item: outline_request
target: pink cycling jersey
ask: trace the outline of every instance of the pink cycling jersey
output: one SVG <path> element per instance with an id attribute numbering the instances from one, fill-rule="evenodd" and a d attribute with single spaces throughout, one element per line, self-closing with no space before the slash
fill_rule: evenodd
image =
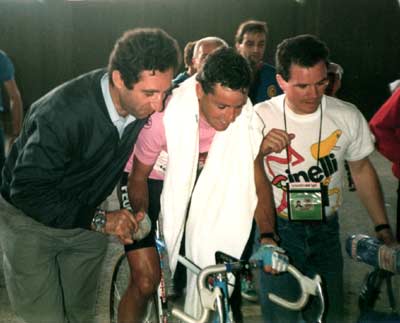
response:
<path id="1" fill-rule="evenodd" d="M 154 165 L 153 169 L 148 178 L 163 180 L 167 159 L 167 145 L 163 120 L 164 112 L 159 113 L 155 113 L 151 116 L 147 125 L 142 129 L 136 142 L 134 151 L 127 163 L 125 168 L 125 172 L 130 172 L 132 166 L 134 154 L 144 165 Z M 199 164 L 203 164 L 212 141 L 215 134 L 216 130 L 209 125 L 202 117 L 200 117 L 199 128 L 199 135 L 200 139 L 199 146 Z"/>

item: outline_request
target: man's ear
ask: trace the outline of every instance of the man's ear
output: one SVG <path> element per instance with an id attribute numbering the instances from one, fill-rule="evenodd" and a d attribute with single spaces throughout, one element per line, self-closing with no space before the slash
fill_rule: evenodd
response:
<path id="1" fill-rule="evenodd" d="M 205 94 L 201 85 L 199 82 L 196 82 L 196 92 L 198 99 L 201 99 Z"/>
<path id="2" fill-rule="evenodd" d="M 239 52 L 240 43 L 236 42 L 235 43 L 235 47 L 238 52 Z"/>
<path id="3" fill-rule="evenodd" d="M 276 74 L 276 79 L 278 83 L 278 84 L 283 91 L 285 92 L 287 85 L 287 83 L 280 74 Z"/>
<path id="4" fill-rule="evenodd" d="M 113 70 L 112 73 L 112 78 L 114 86 L 120 89 L 124 86 L 124 82 L 121 76 L 121 73 L 117 70 Z"/>

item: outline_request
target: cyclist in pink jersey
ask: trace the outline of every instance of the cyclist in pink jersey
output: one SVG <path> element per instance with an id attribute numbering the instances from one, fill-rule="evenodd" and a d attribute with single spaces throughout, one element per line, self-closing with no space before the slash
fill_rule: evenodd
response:
<path id="1" fill-rule="evenodd" d="M 270 188 L 262 169 L 261 155 L 273 151 L 279 151 L 285 147 L 291 138 L 282 131 L 272 131 L 265 138 L 260 147 L 260 143 L 245 142 L 251 135 L 248 119 L 253 116 L 252 106 L 247 96 L 251 80 L 251 71 L 246 60 L 230 48 L 220 48 L 209 55 L 203 68 L 196 77 L 183 82 L 180 87 L 174 90 L 164 113 L 154 113 L 147 125 L 140 134 L 136 143 L 133 157 L 128 164 L 126 170 L 132 169 L 128 181 L 129 197 L 134 213 L 147 212 L 159 201 L 151 201 L 153 182 L 162 180 L 166 169 L 163 199 L 171 189 L 171 175 L 176 181 L 176 189 L 180 189 L 180 183 L 188 178 L 192 181 L 192 187 L 186 191 L 197 190 L 209 167 L 218 149 L 227 149 L 225 144 L 233 143 L 239 148 L 234 156 L 237 160 L 228 158 L 230 163 L 220 162 L 221 171 L 230 164 L 244 165 L 242 171 L 252 175 L 245 178 L 246 186 L 250 182 L 250 193 L 242 192 L 244 200 L 248 200 L 250 217 L 246 214 L 245 226 L 233 228 L 240 233 L 238 247 L 239 257 L 250 232 L 252 218 L 254 213 L 261 232 L 272 232 L 273 207 Z M 135 322 L 140 321 L 148 299 L 155 291 L 160 278 L 159 260 L 154 244 L 154 238 L 152 235 L 143 246 L 142 240 L 126 247 L 132 278 L 128 289 L 121 302 L 119 318 L 124 322 Z M 170 229 L 164 228 L 173 271 L 176 266 L 173 256 L 173 247 Z M 164 202 L 162 206 L 165 224 L 170 227 L 172 219 L 170 214 L 174 214 Z M 255 182 L 263 183 L 257 187 L 257 194 L 264 203 L 256 205 L 256 197 Z M 193 161 L 187 152 L 194 150 L 194 164 L 186 163 L 186 160 Z M 179 134 L 173 139 L 174 135 L 171 131 L 171 120 Z M 242 177 L 241 172 L 232 172 L 233 183 L 237 177 Z M 190 196 L 183 204 L 185 210 L 189 209 Z M 233 198 L 229 203 L 241 205 L 240 199 Z M 185 218 L 186 211 L 175 213 L 178 219 L 180 213 L 184 213 L 182 223 L 186 222 Z M 230 244 L 231 241 L 215 241 L 215 244 Z M 176 141 L 187 139 L 188 145 Z M 189 212 L 188 222 L 192 216 L 193 206 Z M 180 170 L 176 165 L 180 163 L 184 166 Z M 172 225 L 172 231 L 181 229 Z M 189 123 L 194 123 L 193 133 Z M 179 246 L 182 235 L 177 240 Z M 195 175 L 191 177 L 192 168 Z M 245 166 L 242 160 L 248 161 Z M 203 167 L 207 158 L 207 166 Z M 195 300 L 189 303 L 197 304 Z M 135 247 L 141 244 L 140 248 Z"/>

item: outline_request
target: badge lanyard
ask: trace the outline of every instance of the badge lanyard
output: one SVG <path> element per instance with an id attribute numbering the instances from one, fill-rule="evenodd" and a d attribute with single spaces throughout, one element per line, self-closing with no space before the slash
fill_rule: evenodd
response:
<path id="1" fill-rule="evenodd" d="M 320 146 L 322 131 L 322 122 L 323 116 L 322 105 L 321 102 L 319 106 L 320 110 L 320 120 L 319 133 L 318 140 L 317 159 L 317 168 L 319 165 L 320 150 Z M 283 113 L 285 132 L 288 133 L 287 129 L 286 110 L 285 99 L 284 97 L 283 104 Z M 289 175 L 291 175 L 290 165 L 289 152 L 289 145 L 286 146 L 286 150 L 288 169 Z"/>
<path id="2" fill-rule="evenodd" d="M 326 205 L 324 196 L 328 196 L 324 192 L 324 184 L 317 182 L 308 182 L 290 183 L 291 172 L 290 167 L 290 159 L 289 148 L 287 145 L 286 150 L 288 170 L 289 180 L 287 184 L 287 189 L 288 217 L 290 221 L 308 221 L 319 222 L 325 220 L 325 213 L 324 206 Z M 317 159 L 317 168 L 319 167 L 320 147 L 322 132 L 322 122 L 323 116 L 322 105 L 321 102 L 319 106 L 320 112 L 320 116 L 318 140 Z M 288 132 L 287 126 L 286 111 L 285 98 L 283 101 L 283 114 L 285 131 Z"/>

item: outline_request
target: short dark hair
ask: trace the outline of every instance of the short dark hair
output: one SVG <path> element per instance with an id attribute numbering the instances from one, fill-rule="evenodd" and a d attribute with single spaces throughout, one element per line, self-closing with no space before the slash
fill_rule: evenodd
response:
<path id="1" fill-rule="evenodd" d="M 205 94 L 213 93 L 215 84 L 220 84 L 225 87 L 235 90 L 241 90 L 246 91 L 249 89 L 251 82 L 251 71 L 250 66 L 247 60 L 239 54 L 232 48 L 228 47 L 220 47 L 208 55 L 202 68 L 197 74 L 196 79 L 201 85 Z"/>
<path id="2" fill-rule="evenodd" d="M 329 50 L 326 44 L 313 35 L 306 34 L 304 35 L 300 35 L 290 38 L 284 40 L 278 45 L 276 55 L 276 72 L 281 75 L 286 82 L 290 79 L 290 68 L 292 64 L 295 64 L 307 68 L 312 67 L 323 60 L 328 67 L 329 61 Z"/>
<path id="3" fill-rule="evenodd" d="M 139 81 L 141 72 L 147 70 L 164 72 L 171 68 L 176 72 L 180 64 L 181 56 L 179 46 L 176 40 L 167 33 L 161 29 L 155 28 L 138 28 L 127 31 L 118 39 L 110 56 L 109 60 L 108 69 L 110 82 L 113 84 L 111 73 L 115 70 L 120 72 L 125 85 L 128 89 L 132 89 L 133 85 Z"/>
<path id="4" fill-rule="evenodd" d="M 252 20 L 248 20 L 241 23 L 238 28 L 235 37 L 235 43 L 240 44 L 243 42 L 244 34 L 249 33 L 264 33 L 267 37 L 268 35 L 268 30 L 267 23 L 262 21 Z"/>
<path id="5" fill-rule="evenodd" d="M 194 50 L 195 44 L 196 46 L 196 41 L 190 41 L 185 45 L 184 50 L 184 54 L 183 56 L 185 67 L 189 67 L 192 66 L 192 61 Z"/>

